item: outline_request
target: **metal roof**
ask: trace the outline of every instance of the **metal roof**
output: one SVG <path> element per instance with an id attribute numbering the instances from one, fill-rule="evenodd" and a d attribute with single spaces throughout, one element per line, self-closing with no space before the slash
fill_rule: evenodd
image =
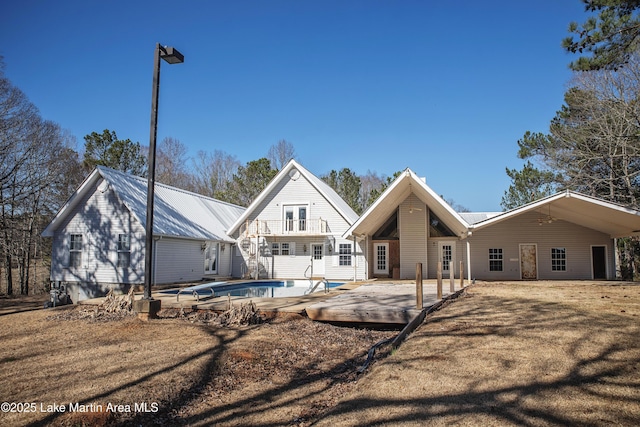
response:
<path id="1" fill-rule="evenodd" d="M 225 241 L 234 241 L 227 234 L 230 225 L 244 212 L 245 208 L 204 196 L 162 184 L 156 182 L 155 187 L 154 212 L 154 223 L 153 227 L 154 235 L 199 239 Z M 43 232 L 43 236 L 51 236 L 59 223 L 95 185 L 103 186 L 101 179 L 112 189 L 120 200 L 131 212 L 143 226 L 146 222 L 147 179 L 135 176 L 101 166 L 98 166 L 86 180 Z"/>
<path id="2" fill-rule="evenodd" d="M 498 215 L 502 214 L 502 212 L 459 212 L 460 217 L 465 220 L 469 224 L 474 224 L 491 218 Z"/>

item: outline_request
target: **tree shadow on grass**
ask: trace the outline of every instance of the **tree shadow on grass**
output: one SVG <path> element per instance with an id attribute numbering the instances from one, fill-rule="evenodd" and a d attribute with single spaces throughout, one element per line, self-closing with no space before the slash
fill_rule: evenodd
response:
<path id="1" fill-rule="evenodd" d="M 173 372 L 190 363 L 197 363 L 200 359 L 205 358 L 206 362 L 196 381 L 186 390 L 171 390 L 174 394 L 168 401 L 157 402 L 156 396 L 152 395 L 145 399 L 146 403 L 155 402 L 159 403 L 159 412 L 137 413 L 133 420 L 129 419 L 121 422 L 125 424 L 140 425 L 140 421 L 156 420 L 157 416 L 167 412 L 178 404 L 198 394 L 200 390 L 204 387 L 215 373 L 218 367 L 218 361 L 229 344 L 240 339 L 246 334 L 246 330 L 236 329 L 232 335 L 227 329 L 222 333 L 218 333 L 219 330 L 203 327 L 209 336 L 214 340 L 215 344 L 207 347 L 203 350 L 184 358 L 169 366 L 164 366 L 149 373 L 135 378 L 135 379 L 108 389 L 103 392 L 95 394 L 73 403 L 77 403 L 81 405 L 90 405 L 99 402 L 119 403 L 115 400 L 111 400 L 116 393 L 135 389 L 153 380 L 158 376 Z M 29 424 L 29 426 L 44 426 L 64 422 L 60 419 L 66 413 L 51 413 L 45 417 Z M 103 422 L 113 420 L 112 415 L 105 412 Z M 121 363 L 126 364 L 126 357 L 133 357 L 123 355 Z M 107 403 L 100 403 L 106 412 Z M 133 407 L 135 402 L 123 402 Z M 117 415 L 114 422 L 119 423 Z M 101 381 L 109 381 L 106 377 Z M 81 424 L 85 424 L 84 419 Z"/>
<path id="2" fill-rule="evenodd" d="M 437 393 L 441 384 L 415 381 L 406 385 L 413 390 L 381 397 L 381 393 L 360 389 L 318 420 L 317 425 L 388 425 L 475 422 L 503 425 L 601 425 L 605 423 L 637 426 L 640 420 L 640 328 L 636 319 L 611 313 L 590 314 L 576 305 L 522 298 L 474 297 L 434 316 L 428 325 L 410 338 L 424 347 L 423 354 L 416 351 L 417 345 L 412 346 L 410 355 L 403 357 L 408 348 L 401 348 L 397 357 L 384 360 L 376 374 L 378 379 L 391 378 L 395 369 L 408 366 L 416 370 L 425 369 L 439 357 L 455 382 L 463 381 L 464 387 L 442 387 L 443 392 Z M 488 369 L 491 364 L 501 367 L 511 375 L 519 369 L 517 355 L 502 351 L 493 354 L 474 352 L 474 347 L 490 348 L 492 344 L 508 343 L 506 348 L 525 348 L 535 358 L 536 352 L 551 351 L 557 345 L 564 368 L 556 372 L 541 372 L 536 379 L 529 376 L 495 384 L 481 370 L 483 364 Z M 480 361 L 480 368 L 467 369 L 460 355 L 467 357 L 475 355 Z M 555 355 L 539 354 L 540 360 L 554 360 Z M 537 348 L 534 343 L 544 342 L 545 335 L 551 343 Z M 449 345 L 445 348 L 436 344 L 443 338 Z M 420 397 L 422 386 L 429 388 Z M 532 343 L 528 348 L 525 343 L 528 339 Z M 553 371 L 556 365 L 546 367 Z"/>

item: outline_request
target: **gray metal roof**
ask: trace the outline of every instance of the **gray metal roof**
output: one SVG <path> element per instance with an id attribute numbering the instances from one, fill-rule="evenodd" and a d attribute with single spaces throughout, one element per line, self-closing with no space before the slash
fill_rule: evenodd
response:
<path id="1" fill-rule="evenodd" d="M 153 227 L 154 235 L 158 235 L 198 239 L 224 241 L 234 241 L 227 234 L 230 225 L 244 212 L 245 208 L 162 184 L 156 182 L 155 187 L 154 212 L 154 223 Z M 72 207 L 82 199 L 81 194 L 89 191 L 92 187 L 91 182 L 98 183 L 101 177 L 116 194 L 123 204 L 127 207 L 144 227 L 146 223 L 147 179 L 135 176 L 98 165 L 96 170 L 91 174 L 43 233 L 43 235 L 51 235 L 61 217 L 72 210 Z"/>
<path id="2" fill-rule="evenodd" d="M 469 224 L 474 224 L 483 221 L 501 214 L 503 212 L 459 212 L 458 214 Z"/>

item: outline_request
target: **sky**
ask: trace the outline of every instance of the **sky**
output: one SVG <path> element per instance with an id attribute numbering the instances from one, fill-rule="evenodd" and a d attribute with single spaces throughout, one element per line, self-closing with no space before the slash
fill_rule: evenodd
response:
<path id="1" fill-rule="evenodd" d="M 581 0 L 461 0 L 455 1 L 367 0 L 187 0 L 183 1 L 83 0 L 11 0 L 0 5 L 0 55 L 4 57 L 4 73 L 40 111 L 42 118 L 56 122 L 77 138 L 77 150 L 82 150 L 85 135 L 110 129 L 121 138 L 149 145 L 153 60 L 156 43 L 176 48 L 185 56 L 184 64 L 162 64 L 158 124 L 158 142 L 167 136 L 180 140 L 194 157 L 198 151 L 222 151 L 236 157 L 243 164 L 266 156 L 270 147 L 283 139 L 294 145 L 298 161 L 318 177 L 345 167 L 360 175 L 370 172 L 388 176 L 409 167 L 440 195 L 472 211 L 501 211 L 500 201 L 510 182 L 504 168 L 520 168 L 524 162 L 517 158 L 517 142 L 526 131 L 547 132 L 549 123 L 561 106 L 571 74 L 567 64 L 575 58 L 560 47 L 570 21 L 584 22 L 586 15 Z"/>

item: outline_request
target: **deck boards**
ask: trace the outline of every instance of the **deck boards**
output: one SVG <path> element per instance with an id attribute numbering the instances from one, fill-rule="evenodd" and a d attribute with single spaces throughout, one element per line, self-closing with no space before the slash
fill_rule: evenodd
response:
<path id="1" fill-rule="evenodd" d="M 362 285 L 355 289 L 311 305 L 306 308 L 307 315 L 313 320 L 339 322 L 378 323 L 406 324 L 422 311 L 416 307 L 416 283 L 371 283 Z M 428 307 L 438 302 L 435 283 L 423 283 L 423 308 Z M 443 298 L 452 293 L 443 290 Z"/>
<path id="2" fill-rule="evenodd" d="M 416 307 L 416 282 L 403 281 L 396 282 L 348 283 L 337 288 L 333 288 L 327 293 L 320 291 L 309 295 L 274 298 L 239 297 L 234 295 L 230 299 L 232 304 L 239 304 L 253 301 L 260 311 L 307 314 L 311 320 L 335 322 L 406 324 L 420 314 L 421 310 Z M 229 298 L 225 296 L 212 298 L 200 297 L 199 301 L 189 293 L 181 294 L 179 300 L 172 294 L 154 292 L 152 298 L 162 300 L 162 308 L 187 308 L 191 309 L 223 311 L 229 309 Z M 423 282 L 423 307 L 428 308 L 438 302 L 436 285 L 435 281 L 424 281 Z M 92 300 L 82 301 L 81 304 L 100 304 L 102 297 Z M 450 295 L 448 282 L 443 290 L 443 297 Z M 456 291 L 460 289 L 456 286 Z"/>

